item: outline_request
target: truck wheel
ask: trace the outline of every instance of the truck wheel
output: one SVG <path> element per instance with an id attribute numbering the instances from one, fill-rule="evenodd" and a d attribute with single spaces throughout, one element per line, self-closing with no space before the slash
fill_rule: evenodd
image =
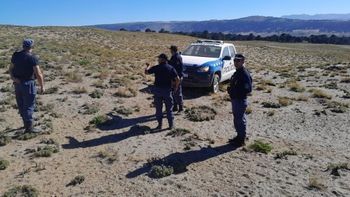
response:
<path id="1" fill-rule="evenodd" d="M 212 86 L 211 87 L 211 91 L 214 93 L 218 93 L 219 91 L 219 82 L 220 78 L 218 74 L 215 74 L 213 80 Z"/>

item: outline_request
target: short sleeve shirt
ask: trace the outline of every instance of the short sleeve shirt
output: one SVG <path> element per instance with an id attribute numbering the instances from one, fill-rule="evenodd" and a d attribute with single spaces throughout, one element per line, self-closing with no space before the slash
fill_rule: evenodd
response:
<path id="1" fill-rule="evenodd" d="M 38 65 L 39 65 L 39 61 L 37 57 L 34 55 L 25 51 L 21 51 L 19 52 L 15 52 L 13 55 L 11 61 L 13 65 L 14 63 L 14 67 L 12 71 L 13 76 L 21 80 L 30 80 L 35 79 L 34 71 L 34 67 Z"/>
<path id="2" fill-rule="evenodd" d="M 164 88 L 171 88 L 171 83 L 178 75 L 174 67 L 173 67 L 168 64 L 160 64 L 149 69 L 148 72 L 148 73 L 153 74 L 155 74 L 155 81 L 154 85 L 157 87 Z"/>

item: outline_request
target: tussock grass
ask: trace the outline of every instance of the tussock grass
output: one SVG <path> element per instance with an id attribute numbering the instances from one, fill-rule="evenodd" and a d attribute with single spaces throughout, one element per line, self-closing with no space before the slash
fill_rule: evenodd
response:
<path id="1" fill-rule="evenodd" d="M 268 101 L 266 102 L 262 102 L 262 106 L 265 108 L 280 108 L 281 106 L 281 104 Z"/>
<path id="2" fill-rule="evenodd" d="M 295 92 L 303 92 L 305 91 L 305 87 L 300 84 L 301 83 L 296 82 L 292 82 L 288 84 L 289 90 Z"/>
<path id="3" fill-rule="evenodd" d="M 80 74 L 79 73 L 81 72 L 77 71 L 71 71 L 73 72 L 68 72 L 65 74 L 65 78 L 67 82 L 74 83 L 81 83 L 83 80 L 83 76 Z"/>
<path id="4" fill-rule="evenodd" d="M 104 94 L 105 93 L 101 90 L 96 89 L 88 95 L 92 98 L 97 98 L 97 99 L 101 98 Z"/>
<path id="5" fill-rule="evenodd" d="M 72 93 L 77 94 L 83 94 L 87 93 L 87 89 L 85 87 L 81 86 L 77 87 L 75 87 L 72 91 Z"/>
<path id="6" fill-rule="evenodd" d="M 214 120 L 217 113 L 216 110 L 210 107 L 202 105 L 203 106 L 198 106 L 190 108 L 185 110 L 186 116 L 186 118 L 190 120 L 191 121 L 198 122 Z"/>
<path id="7" fill-rule="evenodd" d="M 119 97 L 125 98 L 129 98 L 137 96 L 137 90 L 135 88 L 131 87 L 119 87 L 115 93 L 114 96 Z"/>
<path id="8" fill-rule="evenodd" d="M 324 191 L 327 187 L 321 182 L 320 178 L 314 176 L 310 176 L 309 179 L 308 188 L 312 190 L 312 189 L 317 190 Z"/>
<path id="9" fill-rule="evenodd" d="M 298 155 L 296 151 L 292 150 L 287 150 L 276 154 L 275 159 L 287 159 L 289 155 L 290 156 L 293 156 Z"/>
<path id="10" fill-rule="evenodd" d="M 342 78 L 340 82 L 343 83 L 350 83 L 350 77 L 348 78 Z"/>
<path id="11" fill-rule="evenodd" d="M 98 153 L 97 157 L 104 160 L 109 164 L 113 164 L 116 160 L 117 162 L 119 158 L 119 156 L 118 152 L 117 152 L 113 150 L 109 149 L 110 150 L 105 150 L 98 152 Z"/>
<path id="12" fill-rule="evenodd" d="M 279 96 L 278 101 L 280 105 L 281 106 L 285 107 L 293 104 L 293 103 L 292 99 L 291 99 L 287 97 L 280 97 Z"/>
<path id="13" fill-rule="evenodd" d="M 333 96 L 320 89 L 311 89 L 310 91 L 312 94 L 314 98 L 320 98 L 331 99 L 332 97 Z"/>
<path id="14" fill-rule="evenodd" d="M 134 111 L 132 108 L 127 108 L 123 106 L 119 106 L 115 108 L 114 107 L 114 111 L 118 113 L 119 114 L 127 116 L 131 115 Z"/>
<path id="15" fill-rule="evenodd" d="M 89 104 L 87 103 L 82 106 L 82 111 L 79 112 L 86 115 L 97 114 L 95 113 L 99 112 L 100 108 L 99 110 L 99 104 L 93 103 L 94 104 Z"/>
<path id="16" fill-rule="evenodd" d="M 183 136 L 187 134 L 191 133 L 191 131 L 187 129 L 179 128 L 177 128 L 170 131 L 170 132 L 166 134 L 166 136 L 170 136 L 174 137 Z"/>
<path id="17" fill-rule="evenodd" d="M 65 186 L 69 187 L 70 186 L 74 186 L 82 184 L 85 180 L 85 176 L 79 175 L 75 177 Z"/>

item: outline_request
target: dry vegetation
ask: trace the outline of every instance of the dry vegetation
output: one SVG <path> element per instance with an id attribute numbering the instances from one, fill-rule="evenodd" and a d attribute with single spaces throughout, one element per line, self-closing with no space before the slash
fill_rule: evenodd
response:
<path id="1" fill-rule="evenodd" d="M 350 46 L 270 43 L 272 42 L 235 42 L 238 51 L 247 55 L 247 66 L 253 76 L 255 89 L 249 100 L 250 104 L 247 110 L 249 140 L 246 147 L 235 150 L 226 141 L 235 136 L 233 127 L 230 100 L 225 92 L 227 83 L 219 89 L 223 91 L 213 96 L 201 88 L 188 88 L 184 90 L 186 112 L 175 116 L 176 129 L 165 132 L 152 132 L 156 124 L 149 86 L 153 80 L 152 76 L 145 76 L 143 70 L 146 62 L 156 64 L 156 55 L 162 52 L 168 53 L 168 47 L 174 43 L 182 50 L 195 38 L 173 35 L 150 33 L 113 32 L 81 28 L 65 28 L 47 27 L 37 28 L 0 26 L 0 195 L 83 196 L 257 196 L 350 196 L 349 154 L 350 56 Z M 35 52 L 39 55 L 47 84 L 47 93 L 39 96 L 36 111 L 37 126 L 46 130 L 42 135 L 20 133 L 21 122 L 16 110 L 16 104 L 10 79 L 6 71 L 12 54 L 18 48 L 25 37 L 30 37 L 36 40 Z M 154 162 L 150 162 L 150 158 L 159 158 Z"/>

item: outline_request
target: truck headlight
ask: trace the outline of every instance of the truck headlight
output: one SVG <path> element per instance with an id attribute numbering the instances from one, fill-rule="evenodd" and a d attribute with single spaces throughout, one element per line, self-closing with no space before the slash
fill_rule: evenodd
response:
<path id="1" fill-rule="evenodd" d="M 210 66 L 203 66 L 199 68 L 198 71 L 199 72 L 208 72 L 210 68 L 208 67 Z"/>

